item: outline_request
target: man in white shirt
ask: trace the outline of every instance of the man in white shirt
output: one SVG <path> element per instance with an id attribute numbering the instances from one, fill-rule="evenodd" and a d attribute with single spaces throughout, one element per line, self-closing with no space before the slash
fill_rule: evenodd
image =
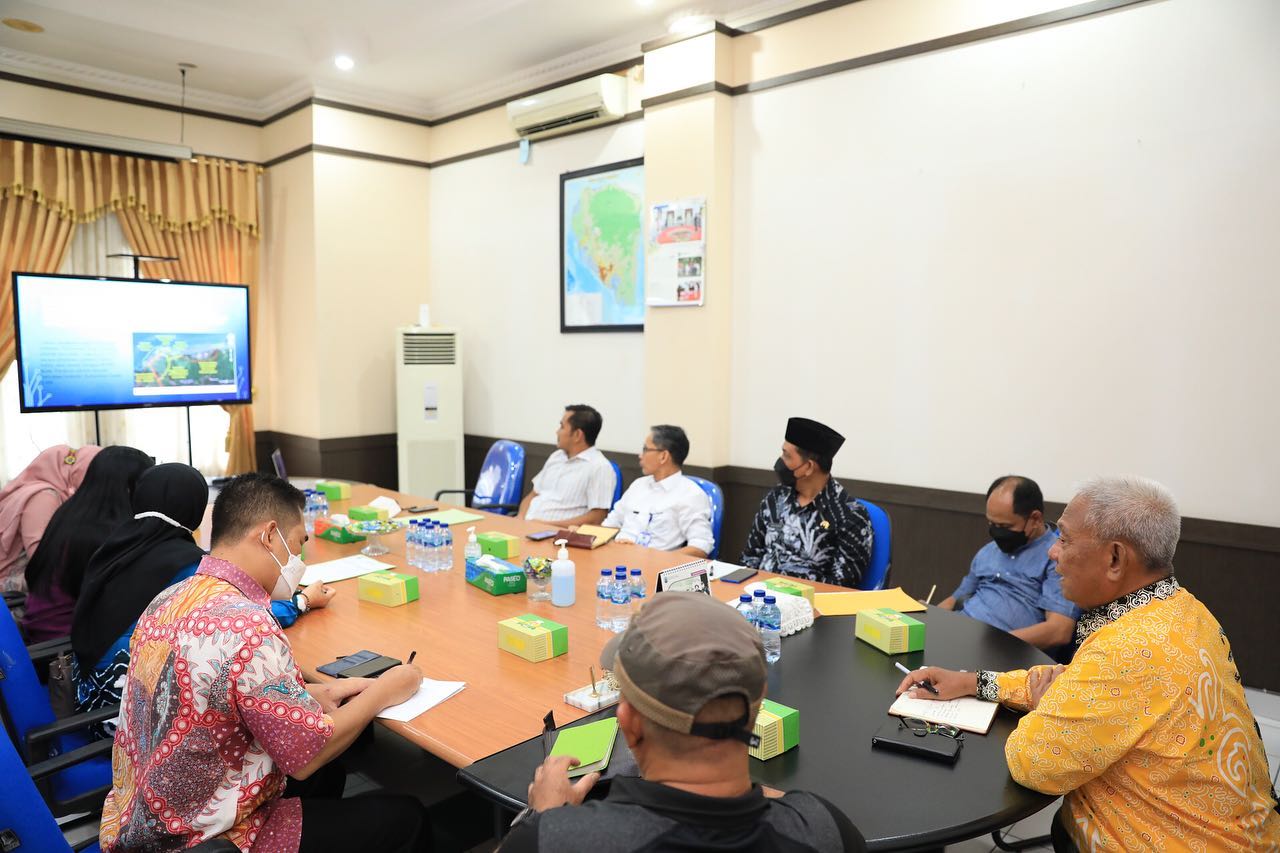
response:
<path id="1" fill-rule="evenodd" d="M 566 407 L 556 433 L 557 450 L 550 456 L 540 472 L 533 480 L 531 493 L 521 502 L 519 517 L 533 521 L 555 522 L 563 526 L 601 523 L 611 507 L 617 481 L 612 465 L 594 445 L 603 423 L 601 415 L 589 405 L 577 404 Z"/>
<path id="2" fill-rule="evenodd" d="M 633 483 L 605 519 L 604 526 L 621 529 L 615 540 L 622 542 L 632 542 L 657 549 L 685 553 L 705 559 L 714 547 L 710 499 L 699 486 L 682 473 L 681 467 L 689 451 L 689 440 L 681 427 L 669 425 L 658 425 L 651 428 L 638 458 L 644 475 Z"/>

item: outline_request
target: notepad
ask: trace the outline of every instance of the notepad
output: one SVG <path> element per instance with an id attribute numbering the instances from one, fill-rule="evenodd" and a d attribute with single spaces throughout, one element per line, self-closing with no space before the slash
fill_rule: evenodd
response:
<path id="1" fill-rule="evenodd" d="M 561 730 L 558 734 L 549 756 L 565 755 L 577 758 L 580 762 L 578 766 L 569 769 L 568 774 L 571 779 L 591 772 L 602 771 L 607 767 L 613 750 L 617 732 L 617 718 L 611 717 L 602 720 Z"/>
<path id="2" fill-rule="evenodd" d="M 985 735 L 989 730 L 995 714 L 999 707 L 998 703 L 990 702 L 971 697 L 964 697 L 947 701 L 928 700 L 913 698 L 904 693 L 898 697 L 889 710 L 889 714 L 901 717 L 914 717 L 935 724 L 950 725 L 968 732 Z"/>
<path id="3" fill-rule="evenodd" d="M 299 586 L 307 586 L 316 582 L 331 583 L 352 578 L 383 569 L 394 568 L 394 564 L 379 561 L 361 554 L 351 556 L 324 562 L 307 565 Z"/>
<path id="4" fill-rule="evenodd" d="M 863 609 L 889 608 L 903 613 L 926 611 L 927 607 L 909 596 L 900 587 L 886 590 L 868 591 L 826 592 L 815 593 L 813 604 L 815 609 L 824 616 L 833 616 L 854 615 Z"/>
<path id="5" fill-rule="evenodd" d="M 416 519 L 425 519 L 451 525 L 469 522 L 484 519 L 483 515 L 473 513 L 457 509 L 449 509 L 421 515 L 409 516 L 401 520 Z"/>
<path id="6" fill-rule="evenodd" d="M 404 702 L 385 708 L 376 715 L 380 718 L 408 722 L 456 694 L 466 686 L 465 682 L 440 681 L 424 678 L 417 693 Z"/>

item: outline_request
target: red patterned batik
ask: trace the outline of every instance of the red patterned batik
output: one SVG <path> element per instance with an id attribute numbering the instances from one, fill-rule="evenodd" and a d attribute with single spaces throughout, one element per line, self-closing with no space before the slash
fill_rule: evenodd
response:
<path id="1" fill-rule="evenodd" d="M 130 660 L 113 751 L 113 786 L 104 805 L 100 836 L 103 850 L 175 851 L 214 837 L 224 837 L 246 852 L 296 853 L 301 833 L 301 801 L 282 798 L 286 775 L 301 769 L 321 751 L 332 732 L 332 722 L 306 689 L 287 640 L 270 612 L 268 596 L 259 584 L 232 564 L 206 555 L 196 575 L 159 594 L 141 617 L 130 641 Z"/>

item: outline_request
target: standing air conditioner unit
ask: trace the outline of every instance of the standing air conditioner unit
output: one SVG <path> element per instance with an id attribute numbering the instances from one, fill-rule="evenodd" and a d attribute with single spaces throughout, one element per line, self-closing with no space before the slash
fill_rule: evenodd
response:
<path id="1" fill-rule="evenodd" d="M 615 74 L 603 74 L 506 103 L 506 108 L 509 121 L 514 131 L 522 138 L 537 139 L 623 118 L 626 113 L 628 94 L 628 82 L 626 78 Z"/>
<path id="2" fill-rule="evenodd" d="M 397 438 L 399 490 L 417 496 L 431 497 L 437 490 L 463 487 L 463 406 L 461 345 L 456 331 L 442 328 L 406 327 L 396 331 Z"/>

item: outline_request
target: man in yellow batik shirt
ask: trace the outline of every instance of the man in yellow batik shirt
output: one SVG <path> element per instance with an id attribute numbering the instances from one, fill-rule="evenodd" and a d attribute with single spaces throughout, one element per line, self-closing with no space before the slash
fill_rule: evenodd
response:
<path id="1" fill-rule="evenodd" d="M 1212 614 L 1173 578 L 1173 560 L 1181 520 L 1172 497 L 1159 483 L 1134 477 L 1091 480 L 1069 503 L 1060 522 L 1060 538 L 1048 555 L 1057 561 L 1064 595 L 1084 610 L 1077 627 L 1078 650 L 1068 666 L 1039 666 L 1026 671 L 959 673 L 928 666 L 905 677 L 898 691 L 923 699 L 976 695 L 1027 712 L 1007 742 L 1005 750 L 1009 771 L 1016 782 L 1046 794 L 1066 795 L 1053 827 L 1055 850 L 1280 850 L 1280 814 L 1259 730 L 1247 702 L 1227 637 Z M 939 695 L 911 689 L 921 678 L 934 683 Z"/>

